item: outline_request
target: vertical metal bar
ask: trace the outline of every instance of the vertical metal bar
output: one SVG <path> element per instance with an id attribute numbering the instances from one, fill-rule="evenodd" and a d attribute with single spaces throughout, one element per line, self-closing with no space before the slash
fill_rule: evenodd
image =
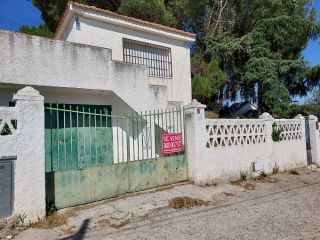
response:
<path id="1" fill-rule="evenodd" d="M 182 125 L 181 120 L 181 116 L 183 113 L 180 107 L 179 109 L 179 113 L 178 111 L 179 115 L 179 119 L 178 123 L 180 132 L 182 132 Z"/>
<path id="2" fill-rule="evenodd" d="M 154 116 L 153 121 L 154 119 L 153 124 L 153 129 L 154 127 L 153 134 L 153 138 L 152 138 L 154 141 L 154 158 L 156 155 L 156 120 L 155 122 L 156 113 L 154 109 L 153 114 L 153 118 Z"/>
<path id="3" fill-rule="evenodd" d="M 136 160 L 135 157 L 135 142 L 134 138 L 135 136 L 134 132 L 135 134 L 134 127 L 134 115 L 132 111 L 132 118 L 131 116 L 132 126 L 132 140 L 133 146 L 132 151 L 133 149 L 133 155 L 132 160 Z"/>
<path id="4" fill-rule="evenodd" d="M 95 136 L 94 140 L 95 150 L 95 165 L 97 165 L 97 158 L 98 154 L 97 151 L 98 153 L 97 145 L 98 141 L 97 140 L 97 129 L 96 131 L 97 126 L 97 122 L 96 117 L 97 119 L 97 113 L 95 108 L 94 111 L 94 115 L 95 117 L 94 122 L 94 126 Z"/>
<path id="5" fill-rule="evenodd" d="M 120 126 L 119 125 L 119 119 L 120 118 L 116 117 L 117 121 L 116 127 L 117 131 L 117 150 L 118 164 L 120 162 L 119 151 L 119 136 L 118 131 Z"/>
<path id="6" fill-rule="evenodd" d="M 101 114 L 99 115 L 100 121 L 100 134 L 101 132 L 102 130 L 103 132 L 103 126 L 102 128 L 103 123 L 102 116 L 102 110 L 101 108 L 99 112 Z M 103 143 L 101 140 L 102 136 L 100 137 L 99 138 L 99 142 L 98 140 L 100 148 L 99 157 L 102 156 L 103 148 L 102 142 Z M 103 161 L 103 159 L 100 160 Z M 99 161 L 98 162 L 99 164 Z"/>
<path id="7" fill-rule="evenodd" d="M 144 148 L 143 144 L 144 130 L 142 125 L 143 123 L 143 115 L 141 110 L 141 125 L 140 123 L 141 127 L 141 131 L 140 129 L 141 133 L 141 137 L 142 147 L 141 145 L 142 153 L 142 159 L 144 159 Z"/>
<path id="8" fill-rule="evenodd" d="M 137 144 L 137 155 L 138 153 L 137 158 L 138 161 L 140 159 L 139 144 L 139 130 L 138 132 L 139 127 L 139 123 L 138 112 L 136 114 L 136 130 Z"/>
<path id="9" fill-rule="evenodd" d="M 66 123 L 65 125 L 66 121 L 66 113 L 65 104 L 63 104 L 63 117 L 64 121 L 63 125 L 64 133 L 64 169 L 66 169 L 67 164 L 66 155 L 67 157 L 66 150 Z"/>
<path id="10" fill-rule="evenodd" d="M 159 124 L 160 120 L 159 117 L 160 119 L 160 113 L 158 108 L 157 113 L 157 118 L 158 132 L 158 139 L 160 139 L 159 142 L 159 146 L 161 146 L 161 133 L 160 129 L 161 129 Z M 160 155 L 161 148 L 160 149 L 159 147 L 158 152 Z"/>
<path id="11" fill-rule="evenodd" d="M 149 117 L 147 113 L 147 111 L 145 111 L 146 121 L 146 139 L 145 139 L 147 151 L 147 159 L 149 159 L 149 145 L 150 145 L 149 141 L 150 139 L 148 137 L 148 122 L 149 124 L 148 117 Z"/>
<path id="12" fill-rule="evenodd" d="M 60 170 L 60 153 L 59 155 L 60 151 L 60 141 L 59 126 L 59 113 L 58 104 L 56 104 L 57 106 L 56 114 L 57 118 L 57 137 L 58 141 L 57 152 L 58 152 L 57 157 L 58 160 L 57 165 L 57 169 Z"/>
<path id="13" fill-rule="evenodd" d="M 77 164 L 78 166 L 77 165 L 78 169 L 80 165 L 79 163 L 80 159 L 80 155 L 79 142 L 79 110 L 77 105 L 76 108 L 76 119 L 77 123 L 76 121 L 77 137 L 77 153 L 78 151 L 77 156 L 78 154 L 77 162 Z"/>
<path id="14" fill-rule="evenodd" d="M 129 118 L 126 118 L 127 132 L 127 136 L 126 134 L 127 138 L 127 173 L 128 187 L 129 192 L 131 189 L 131 182 L 130 165 L 130 145 L 129 140 L 130 142 L 129 135 Z"/>
<path id="15" fill-rule="evenodd" d="M 121 118 L 121 122 L 122 134 L 122 162 L 124 162 L 124 150 L 125 152 L 124 147 L 124 127 L 123 120 L 124 122 L 123 118 Z"/>
<path id="16" fill-rule="evenodd" d="M 105 137 L 107 138 L 106 141 L 107 139 L 106 144 L 106 153 L 104 157 L 105 157 L 104 162 L 106 162 L 109 154 L 109 148 L 108 143 L 109 141 L 107 140 L 109 140 L 107 135 Z M 108 117 L 109 116 L 105 115 L 106 121 L 106 126 L 105 129 L 107 133 L 108 121 Z"/>
<path id="17" fill-rule="evenodd" d="M 175 113 L 176 113 L 174 108 L 172 114 L 173 112 L 173 132 L 175 133 L 176 128 L 175 123 Z"/>
<path id="18" fill-rule="evenodd" d="M 171 111 L 169 107 L 168 111 L 169 123 L 169 132 L 171 133 L 172 126 L 171 123 Z"/>
<path id="19" fill-rule="evenodd" d="M 167 134 L 168 132 L 167 119 L 167 111 L 165 108 L 164 112 L 165 110 L 164 114 L 165 120 L 165 127 L 166 125 L 165 129 Z"/>
<path id="20" fill-rule="evenodd" d="M 49 109 L 50 117 L 50 129 L 51 145 L 51 154 L 50 159 L 51 157 L 50 161 L 51 159 L 51 167 L 50 171 L 54 171 L 55 170 L 53 164 L 53 134 L 52 129 L 53 131 L 52 127 L 53 129 L 52 125 L 53 127 L 53 120 L 52 111 L 51 107 L 52 109 L 52 105 L 51 103 L 49 104 L 50 110 Z"/>
<path id="21" fill-rule="evenodd" d="M 152 113 L 150 109 L 149 114 L 150 130 L 149 135 L 150 139 L 149 137 L 150 145 L 150 158 L 152 158 L 153 154 L 152 156 L 153 150 L 153 146 L 152 135 L 153 135 L 152 128 Z"/>
<path id="22" fill-rule="evenodd" d="M 84 145 L 83 143 L 84 151 L 84 159 L 86 159 L 86 138 L 85 134 L 86 136 L 85 120 L 85 116 L 84 112 L 85 112 L 84 106 L 82 107 L 82 111 L 83 127 L 82 125 L 83 129 L 83 141 Z M 84 164 L 81 166 L 84 167 Z"/>
<path id="23" fill-rule="evenodd" d="M 70 122 L 70 135 L 71 139 L 70 142 L 71 140 L 70 147 L 71 153 L 70 160 L 73 165 L 73 133 L 72 118 L 72 108 L 70 104 L 69 106 L 70 112 L 69 116 L 70 120 L 69 118 Z"/>
<path id="24" fill-rule="evenodd" d="M 89 157 L 90 161 L 90 166 L 92 166 L 92 156 L 91 141 L 91 136 L 92 138 L 91 130 L 92 132 L 91 125 L 91 110 L 89 106 L 89 114 L 88 116 L 89 120 L 88 118 L 89 129 L 88 127 L 89 131 L 89 149 L 90 159 Z"/>
<path id="25" fill-rule="evenodd" d="M 130 155 L 130 150 L 131 152 L 130 147 L 130 128 L 129 130 L 130 126 L 129 123 L 130 119 L 128 116 L 126 119 L 126 135 L 127 147 L 126 151 L 127 149 L 127 161 L 129 165 L 129 163 L 131 158 Z"/>

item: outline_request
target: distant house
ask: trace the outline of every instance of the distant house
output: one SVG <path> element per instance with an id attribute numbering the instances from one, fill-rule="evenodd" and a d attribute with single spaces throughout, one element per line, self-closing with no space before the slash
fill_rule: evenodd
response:
<path id="1" fill-rule="evenodd" d="M 299 106 L 300 104 L 301 103 L 297 100 L 293 100 L 291 103 L 291 106 Z"/>
<path id="2" fill-rule="evenodd" d="M 251 116 L 252 117 L 256 117 L 257 115 L 258 110 L 256 106 L 249 101 L 243 101 L 245 102 L 241 102 L 233 103 L 230 107 L 226 107 L 221 110 L 219 114 L 221 116 L 219 117 L 235 118 L 239 117 L 239 118 L 243 117 L 247 117 Z"/>

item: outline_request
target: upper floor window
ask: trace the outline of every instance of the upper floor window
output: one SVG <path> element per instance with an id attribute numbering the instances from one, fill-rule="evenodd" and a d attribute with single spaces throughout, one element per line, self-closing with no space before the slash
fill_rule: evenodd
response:
<path id="1" fill-rule="evenodd" d="M 149 76 L 172 78 L 172 63 L 171 50 L 172 49 L 156 45 L 128 39 L 123 39 L 123 58 L 125 62 L 147 65 L 149 70 Z"/>

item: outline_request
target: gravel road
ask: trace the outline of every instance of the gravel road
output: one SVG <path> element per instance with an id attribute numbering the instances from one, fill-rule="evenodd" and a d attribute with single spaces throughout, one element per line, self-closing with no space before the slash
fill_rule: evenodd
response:
<path id="1" fill-rule="evenodd" d="M 101 213 L 103 208 L 107 208 L 108 204 L 99 205 L 90 210 L 84 210 L 77 221 L 70 219 L 68 225 L 77 227 L 77 231 L 68 237 L 64 236 L 53 237 L 59 230 L 44 230 L 30 229 L 20 234 L 18 239 L 98 239 L 121 239 L 125 240 L 134 239 L 198 239 L 279 239 L 320 239 L 320 172 L 301 169 L 299 175 L 288 173 L 278 174 L 259 181 L 252 180 L 239 184 L 230 184 L 223 186 L 199 187 L 189 184 L 161 192 L 148 193 L 133 197 L 126 198 L 116 206 L 117 201 L 113 202 L 113 208 L 132 209 L 130 217 L 123 225 L 116 227 L 108 225 L 99 224 L 97 212 Z M 142 202 L 139 203 L 138 199 L 144 199 L 150 204 L 152 198 L 156 200 L 164 196 L 179 195 L 186 195 L 187 193 L 195 198 L 209 200 L 209 204 L 205 206 L 198 206 L 188 209 L 174 209 L 170 208 L 150 209 L 139 215 L 136 206 L 143 208 Z"/>

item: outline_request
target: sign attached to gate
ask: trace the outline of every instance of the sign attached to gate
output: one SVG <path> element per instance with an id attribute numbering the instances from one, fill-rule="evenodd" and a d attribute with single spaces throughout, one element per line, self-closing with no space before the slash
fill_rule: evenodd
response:
<path id="1" fill-rule="evenodd" d="M 169 133 L 167 134 L 162 134 L 162 151 L 164 154 L 168 154 L 182 152 L 183 150 L 182 137 L 182 133 Z"/>

